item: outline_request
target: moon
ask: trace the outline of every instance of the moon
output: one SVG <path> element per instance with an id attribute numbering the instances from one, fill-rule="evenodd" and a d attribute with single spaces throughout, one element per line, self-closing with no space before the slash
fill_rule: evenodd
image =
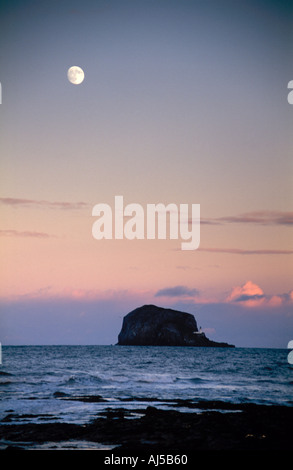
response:
<path id="1" fill-rule="evenodd" d="M 73 84 L 77 85 L 82 83 L 84 79 L 85 75 L 83 69 L 78 66 L 73 66 L 68 69 L 67 74 L 68 80 Z"/>

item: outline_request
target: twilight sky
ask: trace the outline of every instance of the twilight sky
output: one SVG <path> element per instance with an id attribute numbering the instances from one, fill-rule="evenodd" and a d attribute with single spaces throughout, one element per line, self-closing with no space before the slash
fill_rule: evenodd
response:
<path id="1" fill-rule="evenodd" d="M 0 296 L 0 343 L 8 344 L 115 344 L 123 316 L 131 310 L 148 302 L 192 313 L 209 338 L 247 347 L 285 347 L 293 337 L 293 208 L 292 154 L 293 150 L 293 106 L 287 102 L 289 80 L 293 80 L 293 1 L 261 0 L 234 1 L 230 0 L 93 0 L 77 1 L 12 0 L 0 2 L 0 81 L 2 85 L 2 102 L 0 109 L 0 228 L 1 271 Z M 92 235 L 94 204 L 107 203 L 114 209 L 115 195 L 123 195 L 125 203 L 150 204 L 154 203 L 201 204 L 200 248 L 194 251 L 181 251 L 179 240 L 95 240 Z M 73 65 L 83 67 L 86 79 L 79 86 L 69 83 L 66 70 Z"/>

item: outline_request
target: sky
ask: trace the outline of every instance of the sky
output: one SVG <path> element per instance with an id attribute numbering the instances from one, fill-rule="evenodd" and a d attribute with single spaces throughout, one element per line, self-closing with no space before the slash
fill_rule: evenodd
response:
<path id="1" fill-rule="evenodd" d="M 288 84 L 293 78 L 293 1 L 261 0 L 234 1 L 230 0 L 94 0 L 76 1 L 13 0 L 0 2 L 0 78 L 2 93 L 0 108 L 0 337 L 1 344 L 116 344 L 124 315 L 136 307 L 150 303 L 192 313 L 210 340 L 230 342 L 239 347 L 285 347 L 293 337 L 293 207 L 293 131 L 293 107 L 288 100 Z M 200 204 L 200 244 L 197 250 L 182 251 L 179 239 L 95 239 L 92 234 L 94 205 L 105 203 L 114 210 L 115 196 L 123 196 L 124 204 L 140 204 L 146 211 L 147 204 Z M 74 64 L 84 69 L 85 79 L 79 86 L 69 83 L 66 70 Z"/>

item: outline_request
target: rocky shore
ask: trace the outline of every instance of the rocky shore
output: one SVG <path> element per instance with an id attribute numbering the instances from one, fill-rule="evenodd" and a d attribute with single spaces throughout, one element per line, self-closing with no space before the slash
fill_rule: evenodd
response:
<path id="1" fill-rule="evenodd" d="M 112 453 L 155 452 L 160 453 L 175 452 L 179 453 L 186 452 L 193 454 L 200 451 L 289 451 L 292 446 L 292 437 L 293 407 L 249 404 L 237 404 L 221 402 L 212 402 L 204 401 L 196 403 L 178 399 L 177 403 L 178 409 L 163 410 L 153 406 L 149 406 L 144 409 L 134 410 L 108 408 L 97 416 L 97 418 L 85 425 L 58 422 L 9 424 L 9 415 L 0 426 L 0 440 L 2 444 L 2 450 L 27 450 L 50 443 L 51 450 L 61 442 L 75 442 L 100 443 L 107 447 Z M 186 411 L 177 411 L 183 407 Z"/>

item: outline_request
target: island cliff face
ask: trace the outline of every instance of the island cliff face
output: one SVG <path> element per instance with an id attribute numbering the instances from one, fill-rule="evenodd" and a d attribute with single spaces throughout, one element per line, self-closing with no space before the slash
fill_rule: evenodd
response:
<path id="1" fill-rule="evenodd" d="M 123 319 L 122 328 L 118 336 L 118 345 L 164 346 L 170 346 L 223 347 L 235 347 L 226 343 L 220 343 L 209 340 L 204 333 L 199 333 L 195 318 L 191 314 L 170 309 L 161 308 L 154 305 L 144 305 L 127 314 Z"/>

